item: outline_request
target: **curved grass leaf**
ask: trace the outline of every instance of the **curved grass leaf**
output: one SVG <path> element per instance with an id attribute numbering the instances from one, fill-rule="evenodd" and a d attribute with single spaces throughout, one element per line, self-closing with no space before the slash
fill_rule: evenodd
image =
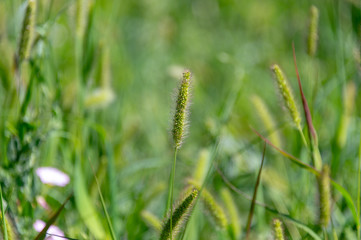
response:
<path id="1" fill-rule="evenodd" d="M 277 147 L 271 143 L 271 142 L 256 131 L 252 129 L 260 138 L 279 152 L 284 156 L 292 161 L 301 167 L 318 176 L 320 175 L 320 172 L 319 172 L 311 166 L 304 163 L 302 161 L 288 153 Z M 335 181 L 331 179 L 331 182 L 335 189 L 343 196 L 345 200 L 347 205 L 351 212 L 355 222 L 358 227 L 360 224 L 356 208 L 351 196 L 348 191 L 336 182 Z"/>
<path id="2" fill-rule="evenodd" d="M 97 239 L 105 239 L 105 232 L 100 221 L 96 211 L 86 190 L 86 187 L 83 175 L 82 176 L 81 164 L 78 158 L 76 165 L 74 177 L 74 193 L 76 205 L 80 215 L 91 234 Z"/>

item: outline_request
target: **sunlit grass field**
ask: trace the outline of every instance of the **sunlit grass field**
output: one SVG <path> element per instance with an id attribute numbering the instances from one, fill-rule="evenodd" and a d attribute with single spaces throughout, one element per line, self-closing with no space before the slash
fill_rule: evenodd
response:
<path id="1" fill-rule="evenodd" d="M 224 0 L 188 0 L 178 1 L 144 0 L 103 1 L 99 0 L 0 0 L 0 182 L 1 190 L 0 239 L 113 239 L 182 239 L 186 240 L 287 239 L 360 239 L 361 97 L 358 93 L 361 86 L 361 0 L 329 0 L 309 1 L 263 0 L 246 1 Z M 189 70 L 191 80 L 182 122 L 182 144 L 178 146 L 174 129 L 182 87 Z M 279 66 L 287 81 L 283 86 L 274 66 Z M 300 85 L 295 70 L 299 71 Z"/>

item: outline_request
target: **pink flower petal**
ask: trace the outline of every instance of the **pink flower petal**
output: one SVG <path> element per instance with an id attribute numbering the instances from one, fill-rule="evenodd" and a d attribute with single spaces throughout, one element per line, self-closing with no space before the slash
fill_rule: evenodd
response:
<path id="1" fill-rule="evenodd" d="M 48 230 L 47 233 L 48 234 L 53 234 L 58 236 L 56 236 L 46 235 L 49 236 L 45 239 L 48 240 L 63 240 L 64 234 L 57 226 L 51 225 Z M 34 229 L 38 232 L 41 232 L 45 226 L 47 224 L 41 220 L 36 220 L 36 221 L 33 225 Z M 56 237 L 59 236 L 61 237 Z"/>
<path id="2" fill-rule="evenodd" d="M 41 196 L 37 196 L 36 199 L 38 204 L 42 207 L 47 210 L 50 210 L 50 208 L 45 199 L 45 198 Z"/>
<path id="3" fill-rule="evenodd" d="M 40 179 L 43 183 L 52 185 L 64 187 L 65 186 L 69 183 L 70 179 L 68 175 L 55 168 L 49 167 L 41 167 L 36 170 L 36 173 Z"/>

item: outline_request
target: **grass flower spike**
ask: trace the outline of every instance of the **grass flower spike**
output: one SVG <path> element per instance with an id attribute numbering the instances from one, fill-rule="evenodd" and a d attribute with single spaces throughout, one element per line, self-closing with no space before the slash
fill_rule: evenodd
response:
<path id="1" fill-rule="evenodd" d="M 188 214 L 189 214 L 193 206 L 198 195 L 198 190 L 194 189 L 193 189 L 189 195 L 177 206 L 173 212 L 169 217 L 165 223 L 162 229 L 162 231 L 160 236 L 160 240 L 162 240 L 175 239 L 175 238 L 178 233 L 180 228 L 186 223 Z"/>
<path id="2" fill-rule="evenodd" d="M 160 220 L 152 213 L 146 210 L 144 210 L 141 212 L 141 216 L 143 220 L 147 225 L 160 232 L 162 229 L 162 225 Z"/>
<path id="3" fill-rule="evenodd" d="M 23 60 L 27 59 L 30 55 L 31 46 L 33 42 L 34 36 L 36 17 L 36 0 L 29 0 L 28 3 L 25 14 L 22 27 L 20 40 L 18 50 L 17 57 L 17 61 L 19 65 Z"/>
<path id="4" fill-rule="evenodd" d="M 279 89 L 282 96 L 284 100 L 284 102 L 287 108 L 296 127 L 300 132 L 303 140 L 307 146 L 306 141 L 302 131 L 301 122 L 301 118 L 290 86 L 283 72 L 280 67 L 276 64 L 275 64 L 271 66 L 271 70 L 273 71 Z"/>
<path id="5" fill-rule="evenodd" d="M 321 175 L 319 176 L 318 181 L 319 186 L 320 206 L 320 211 L 319 222 L 322 227 L 327 227 L 330 220 L 331 214 L 331 199 L 330 178 L 330 170 L 328 166 L 329 165 L 324 165 L 322 169 Z"/>
<path id="6" fill-rule="evenodd" d="M 186 130 L 187 122 L 187 118 L 189 103 L 190 96 L 191 74 L 189 71 L 187 71 L 183 73 L 183 78 L 180 86 L 178 92 L 178 94 L 176 102 L 176 107 L 174 116 L 173 121 L 173 126 L 172 133 L 174 144 L 176 149 L 179 149 L 181 147 L 182 143 Z"/>
<path id="7" fill-rule="evenodd" d="M 229 231 L 232 237 L 232 239 L 239 239 L 241 234 L 241 223 L 240 218 L 238 212 L 237 206 L 234 200 L 230 191 L 226 188 L 222 188 L 221 193 L 222 198 L 229 217 Z"/>
<path id="8" fill-rule="evenodd" d="M 310 56 L 314 56 L 316 52 L 317 48 L 318 36 L 318 27 L 319 15 L 319 11 L 317 7 L 315 6 L 311 6 L 310 11 L 310 20 L 309 27 L 308 46 L 308 53 Z"/>
<path id="9" fill-rule="evenodd" d="M 277 240 L 283 240 L 285 239 L 283 235 L 282 223 L 279 219 L 275 219 L 273 220 L 274 230 L 274 239 Z"/>
<path id="10" fill-rule="evenodd" d="M 207 212 L 211 217 L 216 225 L 217 226 L 222 229 L 226 228 L 228 224 L 227 218 L 225 213 L 223 209 L 220 204 L 216 201 L 212 194 L 205 188 L 203 188 L 201 194 L 201 199 Z M 189 184 L 199 190 L 201 189 L 201 185 L 197 183 L 197 182 L 193 180 L 188 180 Z"/>
<path id="11" fill-rule="evenodd" d="M 277 146 L 281 147 L 281 138 L 280 134 L 276 131 L 276 125 L 272 116 L 263 100 L 259 97 L 255 95 L 251 96 L 251 100 L 256 110 L 268 133 L 270 134 L 269 137 L 273 144 Z"/>

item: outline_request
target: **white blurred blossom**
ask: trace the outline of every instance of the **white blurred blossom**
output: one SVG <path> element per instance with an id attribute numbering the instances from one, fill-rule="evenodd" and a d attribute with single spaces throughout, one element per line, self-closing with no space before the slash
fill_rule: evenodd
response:
<path id="1" fill-rule="evenodd" d="M 36 168 L 36 173 L 42 182 L 46 184 L 63 187 L 67 185 L 69 183 L 70 179 L 68 175 L 57 169 L 52 167 L 41 167 L 37 169 Z"/>

